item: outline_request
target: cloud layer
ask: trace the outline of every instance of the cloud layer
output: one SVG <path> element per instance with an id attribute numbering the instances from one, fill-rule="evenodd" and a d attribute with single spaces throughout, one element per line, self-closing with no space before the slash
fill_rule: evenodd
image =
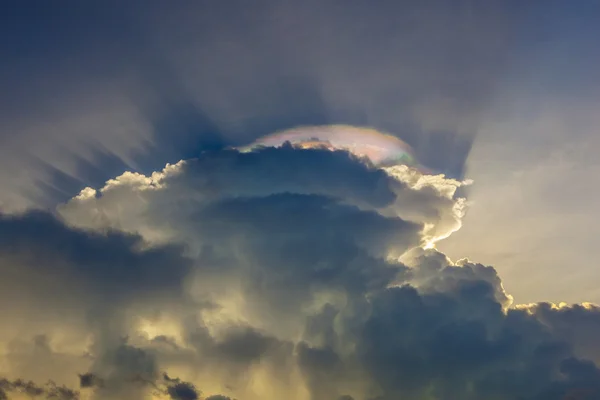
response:
<path id="1" fill-rule="evenodd" d="M 494 268 L 465 260 L 453 262 L 431 245 L 459 228 L 466 203 L 456 193 L 462 182 L 398 167 L 380 170 L 342 151 L 300 150 L 285 146 L 248 153 L 216 151 L 169 166 L 149 176 L 128 172 L 107 182 L 101 189 L 86 189 L 52 213 L 38 212 L 0 216 L 0 287 L 0 308 L 5 316 L 0 337 L 4 359 L 0 396 L 19 396 L 35 386 L 36 395 L 50 397 L 66 384 L 69 395 L 97 399 L 156 399 L 323 400 L 524 399 L 531 400 L 594 399 L 600 397 L 600 349 L 595 338 L 600 331 L 600 309 L 592 305 L 513 304 Z M 35 382 L 45 382 L 50 379 L 57 383 L 46 387 Z"/>
<path id="2" fill-rule="evenodd" d="M 0 110 L 1 182 L 0 207 L 13 210 L 32 205 L 49 206 L 66 199 L 86 185 L 98 186 L 111 177 L 129 169 L 147 173 L 179 159 L 195 157 L 203 150 L 249 143 L 266 134 L 299 125 L 346 124 L 369 126 L 398 135 L 415 149 L 420 159 L 429 166 L 461 177 L 475 134 L 514 53 L 516 31 L 529 39 L 528 7 L 505 4 L 465 4 L 455 7 L 439 1 L 417 2 L 383 1 L 377 9 L 360 0 L 327 3 L 310 0 L 299 2 L 247 4 L 205 1 L 181 3 L 175 6 L 154 2 L 107 2 L 83 6 L 72 1 L 60 4 L 40 4 L 35 8 L 16 2 L 4 11 L 0 34 L 7 39 L 1 49 L 5 67 L 0 70 Z"/>

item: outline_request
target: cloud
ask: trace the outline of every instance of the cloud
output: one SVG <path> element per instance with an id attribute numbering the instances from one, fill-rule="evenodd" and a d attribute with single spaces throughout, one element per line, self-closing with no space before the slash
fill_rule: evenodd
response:
<path id="1" fill-rule="evenodd" d="M 142 375 L 120 376 L 120 391 L 115 392 L 115 382 L 109 383 L 110 390 L 106 391 L 107 387 L 103 379 L 91 373 L 79 374 L 81 381 L 80 387 L 85 390 L 94 389 L 94 398 L 103 399 L 128 398 L 138 398 L 141 389 L 142 394 L 139 398 L 147 398 L 146 395 L 159 396 L 163 395 L 172 400 L 199 400 L 201 393 L 192 383 L 183 381 L 178 378 L 171 378 L 165 373 L 159 378 L 149 379 Z M 45 386 L 38 385 L 32 381 L 26 381 L 19 379 L 12 381 L 0 377 L 0 399 L 9 399 L 8 394 L 24 395 L 30 398 L 43 398 L 51 400 L 79 400 L 82 393 L 64 386 L 59 386 L 50 380 Z M 213 395 L 206 398 L 218 400 L 231 398 L 221 395 Z M 144 352 L 138 349 L 134 350 L 139 356 Z M 152 391 L 144 390 L 151 387 Z"/>
<path id="2" fill-rule="evenodd" d="M 98 233 L 74 229 L 67 226 L 56 217 L 44 212 L 33 211 L 20 215 L 0 215 L 0 265 L 9 273 L 10 278 L 2 282 L 2 301 L 15 304 L 16 309 L 23 303 L 34 302 L 52 314 L 61 309 L 74 313 L 83 312 L 92 320 L 103 321 L 105 311 L 112 314 L 125 304 L 143 306 L 144 300 L 176 299 L 180 290 L 181 281 L 190 268 L 190 261 L 181 255 L 181 248 L 176 245 L 156 246 L 148 249 L 140 236 L 113 231 Z M 20 291 L 15 287 L 27 287 L 28 291 Z"/>
<path id="3" fill-rule="evenodd" d="M 55 380 L 73 385 L 76 374 L 87 369 L 90 363 L 88 352 L 100 353 L 117 344 L 120 336 L 126 334 L 129 326 L 136 323 L 136 318 L 153 315 L 157 309 L 166 310 L 173 304 L 182 304 L 181 281 L 189 269 L 190 261 L 181 255 L 180 247 L 171 245 L 145 248 L 144 241 L 139 236 L 117 232 L 86 232 L 68 227 L 56 217 L 44 212 L 35 211 L 20 215 L 0 215 L 0 266 L 5 277 L 0 285 L 0 297 L 5 315 L 0 341 L 3 345 L 2 353 L 11 373 L 24 374 L 37 381 Z"/>
<path id="4" fill-rule="evenodd" d="M 80 382 L 80 388 L 100 387 L 104 385 L 103 380 L 92 373 L 86 373 L 84 374 L 79 374 Z"/>
<path id="5" fill-rule="evenodd" d="M 8 66 L 0 71 L 0 84 L 8 89 L 0 95 L 2 166 L 0 180 L 4 188 L 0 200 L 6 209 L 55 205 L 86 185 L 97 186 L 103 181 L 130 169 L 146 174 L 169 162 L 196 157 L 204 150 L 244 144 L 268 133 L 296 126 L 342 123 L 372 127 L 393 133 L 411 144 L 426 164 L 455 176 L 462 176 L 475 134 L 515 51 L 515 31 L 529 38 L 530 33 L 518 28 L 531 25 L 521 7 L 505 4 L 449 7 L 442 2 L 414 3 L 387 1 L 376 9 L 360 1 L 352 0 L 341 6 L 312 1 L 299 3 L 223 6 L 214 2 L 188 3 L 171 8 L 159 3 L 123 6 L 112 1 L 88 7 L 44 6 L 45 19 L 20 4 L 6 11 L 7 23 L 2 24 L 2 36 L 21 39 L 7 42 L 3 58 Z M 35 27 L 35 35 L 27 27 Z"/>
<path id="6" fill-rule="evenodd" d="M 434 248 L 423 249 L 433 235 L 450 234 L 461 221 L 455 209 L 461 201 L 457 189 L 465 183 L 443 177 L 423 176 L 409 170 L 379 170 L 343 152 L 282 148 L 243 153 L 228 150 L 209 152 L 196 159 L 182 161 L 152 175 L 127 173 L 108 181 L 101 189 L 87 188 L 55 212 L 34 212 L 0 217 L 0 265 L 7 279 L 2 281 L 2 303 L 15 305 L 3 323 L 13 328 L 2 333 L 7 376 L 40 382 L 49 378 L 99 399 L 203 399 L 379 400 L 432 398 L 558 400 L 577 392 L 597 397 L 600 356 L 595 334 L 600 323 L 600 313 L 594 305 L 513 305 L 495 269 L 465 259 L 454 262 Z"/>
<path id="7" fill-rule="evenodd" d="M 86 189 L 80 196 L 59 209 L 65 218 L 78 226 L 96 227 L 104 223 L 125 230 L 140 230 L 140 217 L 131 222 L 136 228 L 128 228 L 129 220 L 145 213 L 152 213 L 159 220 L 162 209 L 150 209 L 155 201 L 149 201 L 147 197 L 157 197 L 168 204 L 186 196 L 195 199 L 178 205 L 181 215 L 193 211 L 196 204 L 207 204 L 220 198 L 241 197 L 258 198 L 274 194 L 289 193 L 330 197 L 363 209 L 376 209 L 387 215 L 394 214 L 403 219 L 429 225 L 433 236 L 444 236 L 458 227 L 465 208 L 464 201 L 455 195 L 456 188 L 463 186 L 462 182 L 438 176 L 435 180 L 424 178 L 416 179 L 400 168 L 393 168 L 385 171 L 368 167 L 342 151 L 331 152 L 316 150 L 297 151 L 290 147 L 281 149 L 268 148 L 257 152 L 245 153 L 230 151 L 208 153 L 197 159 L 188 160 L 166 168 L 163 172 L 149 176 L 127 173 L 110 181 L 100 190 L 101 196 L 91 189 Z M 146 190 L 162 184 L 166 185 L 165 190 Z M 175 191 L 181 192 L 181 197 L 167 195 Z M 146 236 L 150 236 L 151 227 L 147 227 Z M 83 213 L 77 214 L 78 208 L 83 208 Z M 127 201 L 123 198 L 116 200 L 120 196 L 128 196 Z M 87 210 L 93 206 L 93 213 Z M 169 218 L 176 217 L 170 213 Z M 180 216 L 186 219 L 190 216 Z"/>
<path id="8" fill-rule="evenodd" d="M 23 394 L 31 398 L 42 397 L 47 399 L 60 400 L 79 400 L 79 393 L 64 386 L 58 386 L 54 383 L 50 382 L 44 386 L 39 386 L 31 381 L 24 381 L 20 379 L 12 381 L 2 378 L 0 378 L 0 399 L 4 400 L 9 399 L 8 394 L 18 393 Z"/>
<path id="9" fill-rule="evenodd" d="M 166 374 L 165 373 L 164 378 L 168 383 L 167 393 L 168 393 L 172 400 L 197 400 L 199 395 L 198 391 L 194 385 L 188 382 L 183 382 L 177 378 L 173 379 Z"/>

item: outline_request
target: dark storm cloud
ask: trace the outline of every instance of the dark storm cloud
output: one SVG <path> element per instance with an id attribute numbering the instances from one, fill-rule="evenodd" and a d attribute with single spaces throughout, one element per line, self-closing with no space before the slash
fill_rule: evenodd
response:
<path id="1" fill-rule="evenodd" d="M 433 399 L 559 400 L 580 390 L 598 396 L 598 344 L 588 332 L 596 330 L 600 316 L 596 307 L 584 305 L 567 308 L 542 304 L 512 308 L 495 269 L 465 260 L 454 264 L 438 251 L 420 249 L 422 224 L 402 220 L 389 209 L 411 210 L 423 202 L 409 201 L 416 197 L 442 208 L 439 198 L 449 199 L 432 188 L 413 188 L 345 153 L 285 148 L 242 154 L 232 151 L 215 151 L 167 170 L 151 179 L 131 174 L 116 178 L 95 194 L 84 194 L 59 209 L 66 223 L 47 213 L 37 212 L 0 218 L 0 252 L 3 270 L 11 273 L 6 289 L 21 284 L 35 300 L 16 304 L 35 317 L 47 302 L 54 309 L 66 310 L 74 300 L 96 318 L 82 329 L 93 336 L 93 343 L 85 349 L 90 359 L 87 369 L 78 370 L 81 389 L 91 390 L 98 399 L 141 399 L 153 393 L 177 400 L 201 398 L 199 388 L 244 399 L 299 398 L 306 392 L 311 400 L 348 399 L 362 400 Z M 59 351 L 50 335 L 36 339 L 37 353 L 10 355 L 33 358 Z M 36 273 L 54 276 L 56 287 L 36 281 Z M 145 332 L 135 323 L 138 317 L 150 321 L 152 330 Z M 168 376 L 170 368 L 188 373 L 179 379 Z M 250 385 L 259 380 L 268 388 L 261 392 Z M 55 324 L 68 331 L 68 324 L 59 318 Z M 63 294 L 65 286 L 80 292 Z M 182 242 L 185 246 L 164 243 Z"/>
<path id="2" fill-rule="evenodd" d="M 52 215 L 41 211 L 34 211 L 19 215 L 0 215 L 0 251 L 3 269 L 8 270 L 20 264 L 24 271 L 43 276 L 60 276 L 72 285 L 81 286 L 95 294 L 112 293 L 111 300 L 121 301 L 129 297 L 144 296 L 144 293 L 167 291 L 176 292 L 189 267 L 189 262 L 181 256 L 181 249 L 176 246 L 166 246 L 141 250 L 144 243 L 139 236 L 122 234 L 116 231 L 101 233 L 87 232 L 69 227 Z"/>
<path id="3" fill-rule="evenodd" d="M 60 379 L 69 379 L 65 372 L 77 368 L 84 368 L 87 363 L 84 352 L 112 357 L 121 369 L 126 362 L 134 362 L 135 356 L 119 345 L 119 336 L 127 334 L 130 325 L 134 322 L 126 314 L 130 307 L 136 308 L 136 316 L 151 316 L 155 310 L 169 308 L 169 304 L 181 303 L 183 279 L 189 271 L 190 261 L 181 255 L 181 248 L 173 245 L 148 247 L 140 236 L 113 231 L 93 232 L 70 228 L 50 213 L 35 211 L 20 215 L 0 215 L 0 269 L 3 275 L 0 294 L 2 304 L 7 305 L 2 340 L 24 340 L 9 337 L 10 332 L 28 331 L 32 335 L 57 328 L 65 332 L 73 332 L 74 341 L 83 336 L 93 334 L 93 342 L 88 349 L 81 349 L 81 354 L 64 354 L 57 350 L 52 342 L 52 336 L 36 335 L 34 347 L 12 344 L 4 349 L 6 358 L 14 373 L 25 373 L 38 379 L 47 379 L 51 376 Z M 81 387 L 99 385 L 93 375 L 81 375 Z M 66 396 L 58 386 L 53 389 L 54 397 Z"/>
<path id="4" fill-rule="evenodd" d="M 196 390 L 194 386 L 188 383 L 178 383 L 171 386 L 167 389 L 170 397 L 174 400 L 194 400 L 198 399 L 198 395 Z"/>
<path id="5" fill-rule="evenodd" d="M 167 391 L 172 400 L 197 400 L 199 395 L 198 391 L 194 385 L 188 382 L 183 382 L 177 378 L 171 378 L 166 374 L 163 375 L 164 379 L 167 383 L 168 386 Z"/>
<path id="6" fill-rule="evenodd" d="M 474 279 L 469 277 L 472 266 L 447 267 L 445 272 L 435 272 L 453 284 L 422 292 L 410 286 L 394 287 L 379 292 L 371 298 L 370 315 L 355 333 L 359 336 L 355 356 L 343 362 L 343 353 L 336 353 L 331 346 L 305 351 L 305 372 L 313 380 L 316 393 L 325 393 L 333 387 L 348 385 L 348 373 L 341 375 L 338 371 L 360 364 L 380 389 L 382 399 L 433 397 L 471 399 L 491 398 L 506 399 L 521 398 L 525 399 L 564 398 L 569 392 L 587 390 L 592 399 L 598 396 L 598 368 L 593 362 L 575 358 L 573 350 L 574 341 L 564 339 L 560 332 L 533 314 L 520 310 L 502 311 L 502 304 L 497 300 L 499 280 Z M 557 310 L 542 306 L 551 318 L 564 321 L 566 314 L 579 315 L 570 319 L 573 331 L 577 331 L 594 319 L 598 323 L 597 308 Z M 583 353 L 581 357 L 589 357 L 596 344 L 587 343 L 588 353 Z"/>
<path id="7" fill-rule="evenodd" d="M 559 307 L 549 303 L 540 303 L 527 306 L 527 310 L 548 327 L 560 338 L 572 344 L 575 352 L 578 356 L 583 357 L 590 358 L 598 362 L 600 359 L 600 349 L 595 345 L 597 336 L 600 331 L 600 308 L 590 304 L 576 304 L 569 306 L 563 305 Z"/>
<path id="8" fill-rule="evenodd" d="M 79 376 L 80 382 L 80 386 L 81 388 L 85 388 L 100 387 L 104 385 L 103 380 L 92 373 L 86 373 L 84 374 L 80 374 Z"/>
<path id="9" fill-rule="evenodd" d="M 533 318 L 529 319 L 517 311 L 509 311 L 508 315 L 503 315 L 500 304 L 492 302 L 493 289 L 484 282 L 469 282 L 454 292 L 423 295 L 409 286 L 388 289 L 373 297 L 370 317 L 359 327 L 356 353 L 348 359 L 331 348 L 300 348 L 299 361 L 308 378 L 315 398 L 331 398 L 336 391 L 341 392 L 351 386 L 352 368 L 364 368 L 365 373 L 361 377 L 379 393 L 377 399 L 419 399 L 425 396 L 442 399 L 446 398 L 479 399 L 483 398 L 514 399 L 564 398 L 569 391 L 586 388 L 593 396 L 598 396 L 598 367 L 591 362 L 572 357 L 568 344 L 545 330 L 544 326 Z"/>
<path id="10" fill-rule="evenodd" d="M 535 399 L 560 395 L 581 386 L 594 388 L 596 365 L 585 360 L 597 345 L 586 341 L 587 354 L 576 350 L 577 339 L 565 336 L 542 319 L 543 311 L 509 309 L 511 298 L 506 294 L 494 268 L 463 260 L 454 266 L 441 252 L 413 250 L 407 260 L 409 267 L 385 258 L 396 250 L 402 253 L 419 243 L 420 227 L 396 217 L 379 213 L 378 208 L 394 204 L 412 210 L 420 203 L 407 201 L 413 191 L 427 200 L 441 196 L 431 188 L 421 191 L 402 186 L 392 189 L 396 182 L 343 153 L 285 148 L 246 154 L 228 151 L 213 153 L 182 165 L 179 171 L 156 184 L 162 187 L 148 191 L 143 203 L 156 204 L 139 218 L 157 223 L 177 221 L 179 238 L 191 237 L 198 247 L 197 269 L 200 291 L 214 294 L 210 298 L 219 309 L 227 299 L 222 293 L 234 284 L 248 325 L 230 325 L 217 336 L 201 323 L 185 327 L 184 342 L 196 352 L 189 360 L 211 360 L 214 376 L 226 376 L 234 380 L 263 364 L 279 366 L 279 372 L 287 375 L 290 359 L 297 365 L 313 398 L 321 400 L 348 395 L 356 399 L 437 398 L 462 398 Z M 108 189 L 90 203 L 74 201 L 63 210 L 102 206 L 105 210 L 130 198 L 125 179 L 120 187 L 114 182 L 114 196 Z M 598 319 L 590 307 L 569 313 L 549 308 L 547 314 L 561 321 L 575 313 L 571 326 L 582 326 Z M 168 354 L 186 354 L 184 349 L 172 346 Z M 337 185 L 336 178 L 342 176 L 344 185 Z"/>

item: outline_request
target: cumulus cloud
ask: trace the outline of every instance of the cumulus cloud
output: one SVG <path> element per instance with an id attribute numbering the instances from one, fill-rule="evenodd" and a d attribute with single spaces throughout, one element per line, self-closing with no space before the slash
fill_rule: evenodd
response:
<path id="1" fill-rule="evenodd" d="M 51 379 L 97 399 L 289 399 L 294 400 L 497 399 L 558 400 L 570 396 L 599 397 L 600 353 L 594 334 L 600 325 L 600 310 L 594 305 L 513 305 L 494 268 L 464 259 L 454 262 L 431 246 L 435 238 L 450 234 L 460 225 L 464 202 L 456 190 L 467 183 L 399 168 L 381 170 L 342 151 L 283 148 L 244 153 L 231 150 L 213 152 L 169 166 L 151 176 L 127 173 L 108 181 L 102 189 L 87 188 L 53 213 L 35 212 L 0 217 L 0 264 L 3 274 L 0 308 L 9 311 L 3 324 L 10 327 L 1 337 L 7 362 L 0 371 L 7 377 L 4 397 L 15 391 L 15 379 L 42 381 Z"/>

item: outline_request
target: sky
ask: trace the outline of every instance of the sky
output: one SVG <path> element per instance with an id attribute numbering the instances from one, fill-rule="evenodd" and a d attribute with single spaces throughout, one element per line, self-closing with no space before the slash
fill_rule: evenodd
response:
<path id="1" fill-rule="evenodd" d="M 0 399 L 336 400 L 514 400 L 589 400 L 600 399 L 600 280 L 595 241 L 599 236 L 600 90 L 599 3 L 588 1 L 316 1 L 74 1 L 6 0 L 0 8 Z"/>

